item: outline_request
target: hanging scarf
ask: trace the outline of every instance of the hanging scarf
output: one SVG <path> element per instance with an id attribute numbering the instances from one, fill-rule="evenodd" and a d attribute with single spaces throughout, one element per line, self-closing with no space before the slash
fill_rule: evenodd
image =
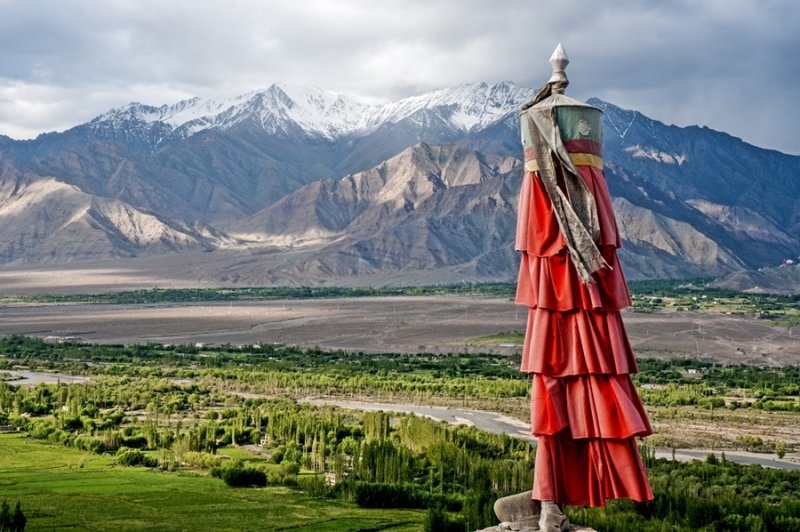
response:
<path id="1" fill-rule="evenodd" d="M 565 99 L 562 93 L 568 82 L 564 80 L 546 84 L 522 110 L 521 123 L 523 142 L 528 149 L 532 149 L 538 168 L 538 175 L 553 206 L 554 213 L 573 263 L 583 282 L 588 285 L 592 282 L 592 274 L 605 267 L 611 268 L 602 256 L 594 238 L 599 237 L 599 221 L 595 199 L 564 146 L 555 114 L 559 97 Z"/>

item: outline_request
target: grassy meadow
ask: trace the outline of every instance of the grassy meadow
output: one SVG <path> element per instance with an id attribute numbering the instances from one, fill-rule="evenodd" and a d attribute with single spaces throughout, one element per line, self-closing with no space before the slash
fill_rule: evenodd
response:
<path id="1" fill-rule="evenodd" d="M 226 486 L 223 481 L 195 471 L 164 472 L 146 468 L 116 466 L 112 457 L 38 441 L 19 434 L 0 434 L 0 500 L 20 501 L 27 518 L 27 530 L 49 530 L 66 528 L 74 530 L 253 530 L 341 531 L 370 530 L 419 531 L 425 512 L 418 510 L 362 509 L 354 504 L 310 497 L 297 491 L 282 487 L 236 489 Z"/>

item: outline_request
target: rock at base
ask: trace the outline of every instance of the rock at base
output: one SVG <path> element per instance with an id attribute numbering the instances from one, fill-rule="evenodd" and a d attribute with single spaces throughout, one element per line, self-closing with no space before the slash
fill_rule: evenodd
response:
<path id="1" fill-rule="evenodd" d="M 534 515 L 515 522 L 503 522 L 497 525 L 480 530 L 475 532 L 537 532 L 540 530 L 538 525 L 539 515 Z M 569 527 L 571 532 L 598 532 L 594 529 L 573 524 Z"/>
<path id="2" fill-rule="evenodd" d="M 521 493 L 501 498 L 495 502 L 494 511 L 502 523 L 476 532 L 531 532 L 540 530 L 539 521 L 541 506 L 539 501 L 533 500 L 531 490 Z M 597 532 L 593 529 L 572 524 L 569 531 Z"/>

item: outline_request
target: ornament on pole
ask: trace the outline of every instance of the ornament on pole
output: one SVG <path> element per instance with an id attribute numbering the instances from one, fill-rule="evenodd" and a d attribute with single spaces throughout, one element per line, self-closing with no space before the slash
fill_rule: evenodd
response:
<path id="1" fill-rule="evenodd" d="M 561 81 L 569 82 L 565 74 L 565 68 L 570 63 L 562 44 L 558 43 L 549 61 L 552 66 L 552 74 L 548 82 L 549 83 Z"/>

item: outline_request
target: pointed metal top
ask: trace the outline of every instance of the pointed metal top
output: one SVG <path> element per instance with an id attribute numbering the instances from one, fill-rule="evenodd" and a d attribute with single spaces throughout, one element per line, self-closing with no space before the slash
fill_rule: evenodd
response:
<path id="1" fill-rule="evenodd" d="M 551 83 L 559 81 L 567 81 L 565 73 L 565 68 L 570 63 L 562 44 L 558 43 L 549 61 L 552 66 L 552 74 L 547 83 Z"/>

